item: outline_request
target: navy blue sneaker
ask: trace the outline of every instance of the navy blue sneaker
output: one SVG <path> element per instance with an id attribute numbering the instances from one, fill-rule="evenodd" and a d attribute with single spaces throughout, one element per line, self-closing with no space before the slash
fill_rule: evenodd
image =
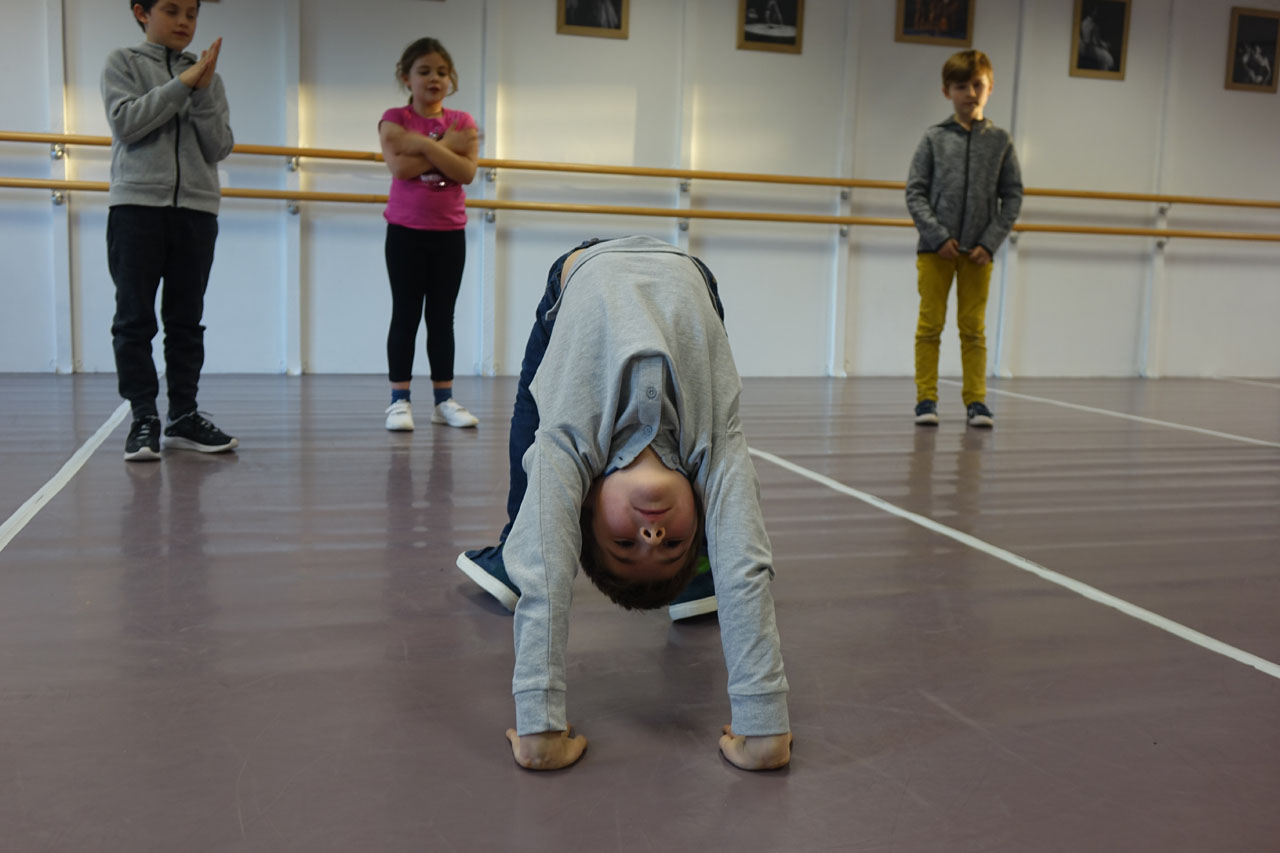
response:
<path id="1" fill-rule="evenodd" d="M 520 595 L 518 587 L 511 581 L 506 572 L 502 555 L 502 544 L 466 551 L 458 556 L 456 564 L 466 575 L 497 600 L 508 610 L 514 612 Z"/>
<path id="2" fill-rule="evenodd" d="M 936 401 L 926 399 L 917 403 L 914 412 L 914 422 L 919 425 L 937 425 L 939 421 Z"/>
<path id="3" fill-rule="evenodd" d="M 967 405 L 967 421 L 969 425 L 975 427 L 990 428 L 994 426 L 994 418 L 993 414 L 983 401 L 977 401 Z"/>
<path id="4" fill-rule="evenodd" d="M 705 614 L 716 612 L 718 608 L 713 579 L 708 559 L 705 555 L 698 557 L 697 573 L 685 589 L 668 607 L 669 618 L 673 621 L 678 621 Z"/>

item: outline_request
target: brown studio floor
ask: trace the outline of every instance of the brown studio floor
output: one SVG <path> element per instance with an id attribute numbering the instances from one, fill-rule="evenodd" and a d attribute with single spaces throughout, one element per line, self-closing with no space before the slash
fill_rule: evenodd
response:
<path id="1" fill-rule="evenodd" d="M 624 614 L 578 578 L 569 663 L 571 720 L 591 741 L 585 760 L 565 773 L 532 775 L 512 763 L 502 733 L 511 722 L 511 618 L 452 567 L 458 550 L 488 543 L 502 522 L 511 379 L 459 379 L 456 395 L 483 419 L 477 431 L 422 425 L 410 436 L 383 431 L 384 382 L 375 377 L 208 376 L 201 403 L 243 442 L 240 453 L 218 457 L 173 451 L 155 465 L 122 462 L 123 424 L 0 554 L 0 848 L 16 850 L 442 850 L 1262 851 L 1280 848 L 1280 680 L 760 457 L 756 461 L 778 571 L 774 591 L 790 685 L 795 754 L 787 771 L 744 774 L 716 755 L 716 736 L 729 717 L 716 621 L 671 625 L 664 613 Z M 911 426 L 912 384 L 905 380 L 747 379 L 742 415 L 752 446 L 1097 588 L 1274 664 L 1280 652 L 1280 384 L 1198 380 L 1024 380 L 993 383 L 993 394 L 997 431 L 966 430 L 955 385 L 944 386 L 940 428 Z M 0 376 L 0 523 L 36 492 L 115 410 L 114 376 Z M 1052 400 L 1201 428 L 1196 432 L 1053 404 Z"/>

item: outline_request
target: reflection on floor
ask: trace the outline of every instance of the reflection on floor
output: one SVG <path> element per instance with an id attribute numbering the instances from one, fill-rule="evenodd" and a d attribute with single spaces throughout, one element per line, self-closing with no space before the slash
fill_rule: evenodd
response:
<path id="1" fill-rule="evenodd" d="M 489 543 L 503 521 L 511 379 L 459 379 L 456 396 L 482 419 L 478 430 L 383 431 L 384 383 L 373 377 L 206 377 L 201 403 L 243 443 L 233 456 L 167 452 L 160 464 L 123 463 L 124 425 L 0 553 L 0 824 L 11 850 L 315 850 L 1266 850 L 1280 837 L 1280 681 L 762 459 L 756 461 L 778 574 L 773 588 L 791 687 L 795 761 L 781 773 L 746 775 L 718 758 L 715 739 L 729 712 L 716 620 L 671 625 L 664 613 L 627 614 L 578 578 L 569 656 L 571 722 L 591 741 L 585 760 L 563 774 L 531 775 L 512 763 L 502 733 L 511 722 L 511 618 L 452 567 L 458 550 Z M 939 428 L 911 425 L 912 384 L 905 380 L 746 379 L 742 417 L 752 446 L 1110 593 L 1273 663 L 1280 657 L 1280 389 L 1200 380 L 1027 380 L 993 383 L 994 432 L 966 429 L 958 389 L 945 387 Z M 0 376 L 0 522 L 37 491 L 116 408 L 113 376 Z M 1007 396 L 1003 390 L 1220 432 L 1220 437 Z"/>

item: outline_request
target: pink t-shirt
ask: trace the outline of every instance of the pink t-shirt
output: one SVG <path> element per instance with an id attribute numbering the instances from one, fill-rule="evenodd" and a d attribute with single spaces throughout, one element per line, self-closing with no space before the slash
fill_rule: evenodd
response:
<path id="1" fill-rule="evenodd" d="M 460 230 L 466 226 L 465 197 L 463 186 L 433 169 L 413 179 L 392 179 L 388 203 L 383 217 L 390 223 L 420 230 Z M 444 109 L 441 117 L 423 118 L 410 105 L 387 109 L 379 120 L 394 123 L 409 131 L 439 139 L 454 122 L 462 129 L 475 128 L 476 124 L 471 116 L 463 111 Z"/>

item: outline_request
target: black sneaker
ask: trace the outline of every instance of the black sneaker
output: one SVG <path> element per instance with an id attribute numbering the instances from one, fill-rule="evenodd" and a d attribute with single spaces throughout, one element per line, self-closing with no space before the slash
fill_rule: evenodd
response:
<path id="1" fill-rule="evenodd" d="M 717 612 L 718 607 L 713 578 L 706 555 L 699 557 L 697 573 L 684 590 L 668 607 L 669 618 L 673 621 L 678 621 L 705 614 Z"/>
<path id="2" fill-rule="evenodd" d="M 967 410 L 967 421 L 970 426 L 977 427 L 990 428 L 994 426 L 994 418 L 993 414 L 983 401 L 977 401 L 968 405 Z"/>
<path id="3" fill-rule="evenodd" d="M 149 415 L 134 419 L 127 437 L 124 457 L 125 461 L 155 461 L 161 459 L 160 452 L 161 424 L 157 415 Z"/>
<path id="4" fill-rule="evenodd" d="M 918 402 L 915 408 L 914 418 L 914 422 L 919 425 L 937 425 L 939 420 L 936 401 L 927 399 Z"/>
<path id="5" fill-rule="evenodd" d="M 520 595 L 519 589 L 510 579 L 506 572 L 502 552 L 502 544 L 495 546 L 466 551 L 458 556 L 456 564 L 466 575 L 492 596 L 508 610 L 514 612 Z"/>
<path id="6" fill-rule="evenodd" d="M 228 451 L 238 447 L 238 440 L 226 434 L 197 411 L 193 411 L 172 421 L 164 430 L 164 443 L 166 447 L 195 450 L 200 452 L 213 453 Z"/>

